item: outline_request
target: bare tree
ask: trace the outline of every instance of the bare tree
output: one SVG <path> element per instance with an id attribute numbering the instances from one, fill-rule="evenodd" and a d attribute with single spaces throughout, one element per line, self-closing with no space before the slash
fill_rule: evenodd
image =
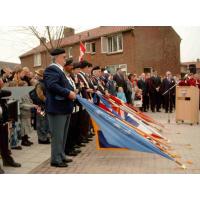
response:
<path id="1" fill-rule="evenodd" d="M 57 48 L 60 47 L 63 38 L 63 34 L 64 26 L 48 26 L 42 27 L 30 26 L 28 27 L 24 27 L 24 30 L 28 31 L 37 38 L 47 51 L 50 53 L 51 49 Z M 46 38 L 46 40 L 45 42 L 43 38 Z"/>

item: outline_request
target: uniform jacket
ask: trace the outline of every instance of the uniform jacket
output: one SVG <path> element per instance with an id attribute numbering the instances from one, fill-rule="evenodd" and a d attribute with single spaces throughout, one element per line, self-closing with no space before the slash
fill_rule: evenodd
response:
<path id="1" fill-rule="evenodd" d="M 44 80 L 46 92 L 46 100 L 45 104 L 46 108 L 46 112 L 52 114 L 69 114 L 72 112 L 73 108 L 73 101 L 69 99 L 68 98 L 69 93 L 74 90 L 73 88 L 67 79 L 63 71 L 56 66 L 57 65 L 53 63 L 47 68 L 46 69 L 44 73 Z"/>

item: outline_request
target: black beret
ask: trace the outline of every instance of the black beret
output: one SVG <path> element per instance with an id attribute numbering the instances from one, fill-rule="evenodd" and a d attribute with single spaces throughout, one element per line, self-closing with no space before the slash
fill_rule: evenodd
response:
<path id="1" fill-rule="evenodd" d="M 55 49 L 54 49 L 49 53 L 53 56 L 59 55 L 65 53 L 65 49 L 61 48 L 57 48 Z"/>
<path id="2" fill-rule="evenodd" d="M 75 62 L 74 64 L 73 62 L 73 69 L 81 68 L 80 67 L 80 63 L 79 62 Z"/>
<path id="3" fill-rule="evenodd" d="M 88 66 L 89 66 L 89 62 L 85 60 L 81 61 L 80 61 L 79 65 L 80 63 L 80 68 L 84 68 Z"/>
<path id="4" fill-rule="evenodd" d="M 94 68 L 93 66 L 93 71 L 97 70 L 101 70 L 100 66 L 95 66 Z"/>
<path id="5" fill-rule="evenodd" d="M 73 65 L 72 62 L 73 64 L 73 60 L 74 59 L 71 58 L 67 59 L 64 66 Z"/>

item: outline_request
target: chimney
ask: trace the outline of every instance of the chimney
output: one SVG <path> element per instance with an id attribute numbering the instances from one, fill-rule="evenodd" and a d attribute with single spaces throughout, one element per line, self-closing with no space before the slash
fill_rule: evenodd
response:
<path id="1" fill-rule="evenodd" d="M 197 57 L 197 63 L 199 63 L 200 61 L 199 57 L 198 59 Z"/>
<path id="2" fill-rule="evenodd" d="M 69 27 L 65 27 L 63 31 L 64 38 L 71 36 L 75 34 L 75 30 L 74 29 Z"/>
<path id="3" fill-rule="evenodd" d="M 43 45 L 43 43 L 46 43 L 46 38 L 45 37 L 41 37 L 40 41 L 40 45 Z M 43 42 L 42 43 L 42 41 L 43 41 Z"/>

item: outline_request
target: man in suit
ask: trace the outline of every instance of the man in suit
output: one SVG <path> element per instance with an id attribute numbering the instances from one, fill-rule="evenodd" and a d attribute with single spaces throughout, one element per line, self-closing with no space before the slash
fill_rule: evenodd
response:
<path id="1" fill-rule="evenodd" d="M 123 72 L 122 72 L 121 68 L 118 68 L 116 74 L 114 74 L 113 79 L 117 84 L 118 87 L 122 87 L 124 90 L 125 92 L 127 88 L 127 87 Z"/>
<path id="2" fill-rule="evenodd" d="M 155 107 L 157 112 L 160 112 L 161 102 L 160 85 L 161 87 L 161 78 L 157 75 L 157 71 L 154 70 L 153 73 L 153 75 L 150 79 L 149 90 L 149 94 L 150 98 L 151 108 L 152 112 L 155 112 Z"/>
<path id="3" fill-rule="evenodd" d="M 164 96 L 164 102 L 165 112 L 168 113 L 168 111 L 172 112 L 173 106 L 173 99 L 175 95 L 175 86 L 173 89 L 167 92 Z M 167 71 L 166 73 L 166 77 L 164 78 L 162 82 L 161 89 L 162 93 L 164 93 L 168 90 L 175 85 L 175 81 L 172 77 L 172 75 L 170 71 Z"/>
<path id="4" fill-rule="evenodd" d="M 65 142 L 66 144 L 68 130 L 70 119 L 71 114 L 73 110 L 73 102 L 76 98 L 76 94 L 73 88 L 64 74 L 63 67 L 66 61 L 66 57 L 65 50 L 61 48 L 58 48 L 51 51 L 51 54 L 53 57 L 54 62 L 48 67 L 46 69 L 44 73 L 44 79 L 46 91 L 46 110 L 48 118 L 50 131 L 52 136 L 51 145 L 51 166 L 60 167 L 67 167 L 67 162 L 71 162 L 72 160 L 66 158 L 65 153 Z"/>

